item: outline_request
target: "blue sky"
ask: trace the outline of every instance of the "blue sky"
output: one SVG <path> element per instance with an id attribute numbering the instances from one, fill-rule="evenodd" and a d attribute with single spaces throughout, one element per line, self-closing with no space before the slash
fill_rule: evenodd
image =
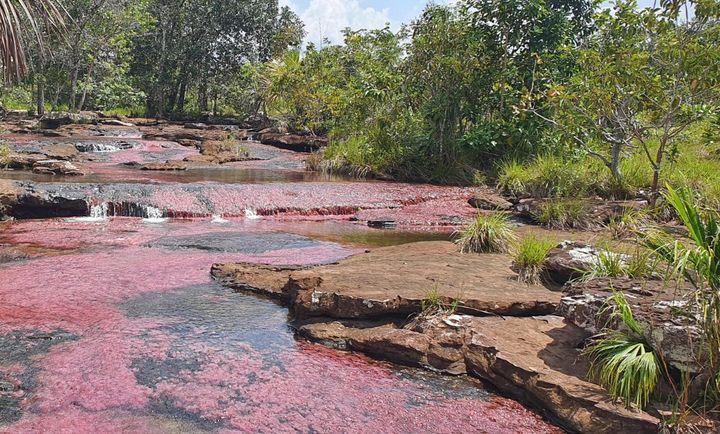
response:
<path id="1" fill-rule="evenodd" d="M 407 23 L 420 14 L 420 13 L 429 0 L 285 0 L 280 0 L 281 5 L 289 5 L 299 14 L 305 24 L 308 33 L 307 41 L 319 43 L 324 37 L 334 42 L 341 42 L 341 30 L 347 27 L 355 29 L 364 28 L 381 28 L 388 22 L 393 29 L 398 29 L 402 23 Z M 638 0 L 641 6 L 652 5 L 653 0 Z M 435 0 L 434 3 L 449 3 L 455 0 Z"/>

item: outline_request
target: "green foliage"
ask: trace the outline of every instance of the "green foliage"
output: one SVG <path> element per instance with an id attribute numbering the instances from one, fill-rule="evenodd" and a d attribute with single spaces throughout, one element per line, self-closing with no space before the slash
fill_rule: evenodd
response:
<path id="1" fill-rule="evenodd" d="M 513 257 L 513 267 L 518 274 L 520 281 L 528 283 L 539 283 L 546 262 L 550 251 L 556 244 L 554 241 L 532 235 L 524 237 L 518 244 L 517 242 L 512 251 Z"/>
<path id="2" fill-rule="evenodd" d="M 682 276 L 696 288 L 694 308 L 698 311 L 701 321 L 704 341 L 707 346 L 705 354 L 701 356 L 710 376 L 709 391 L 715 398 L 720 397 L 720 384 L 717 380 L 720 369 L 720 213 L 714 210 L 708 211 L 701 210 L 691 192 L 686 189 L 676 190 L 667 185 L 666 200 L 671 204 L 685 226 L 692 244 L 687 244 L 680 240 L 670 238 L 658 233 L 651 233 L 644 238 L 645 245 L 652 250 L 663 260 L 670 265 L 677 274 Z"/>
<path id="3" fill-rule="evenodd" d="M 544 202 L 540 205 L 538 210 L 533 213 L 533 219 L 538 223 L 552 229 L 576 229 L 580 230 L 590 228 L 594 223 L 589 220 L 587 204 L 581 199 L 553 199 Z"/>
<path id="4" fill-rule="evenodd" d="M 441 295 L 439 289 L 435 286 L 429 290 L 425 297 L 421 302 L 421 315 L 426 317 L 440 313 L 443 314 L 454 314 L 462 303 L 461 296 L 454 298 L 448 303 L 447 298 Z"/>
<path id="5" fill-rule="evenodd" d="M 590 375 L 608 390 L 611 396 L 622 399 L 629 406 L 633 405 L 642 409 L 649 401 L 656 387 L 661 376 L 662 370 L 658 357 L 643 336 L 643 330 L 639 323 L 634 319 L 631 308 L 622 292 L 615 292 L 608 302 L 601 315 L 609 314 L 611 322 L 619 322 L 625 327 L 621 330 L 607 329 L 594 337 L 585 352 L 591 359 Z"/>
<path id="6" fill-rule="evenodd" d="M 567 142 L 606 165 L 618 185 L 624 185 L 629 175 L 635 182 L 641 171 L 652 192 L 651 200 L 656 198 L 660 179 L 669 164 L 681 150 L 684 132 L 717 112 L 720 92 L 720 75 L 716 66 L 720 60 L 720 31 L 715 20 L 705 16 L 697 16 L 688 22 L 674 19 L 667 3 L 662 3 L 662 8 L 638 8 L 636 1 L 618 1 L 612 10 L 605 9 L 596 16 L 597 29 L 585 47 L 578 50 L 578 67 L 573 77 L 558 84 L 552 92 L 555 112 L 552 119 L 545 117 L 548 122 L 558 127 Z M 623 161 L 633 154 L 642 158 L 644 169 L 626 175 Z M 630 169 L 638 169 L 635 163 Z"/>
<path id="7" fill-rule="evenodd" d="M 604 251 L 599 252 L 597 259 L 592 265 L 588 272 L 583 275 L 583 280 L 591 280 L 596 278 L 605 277 L 616 278 L 626 276 L 625 256 L 611 251 L 604 250 Z"/>
<path id="8" fill-rule="evenodd" d="M 478 213 L 473 222 L 457 232 L 455 242 L 460 246 L 462 253 L 503 253 L 508 252 L 516 237 L 508 218 L 505 214 L 497 212 L 489 215 Z"/>

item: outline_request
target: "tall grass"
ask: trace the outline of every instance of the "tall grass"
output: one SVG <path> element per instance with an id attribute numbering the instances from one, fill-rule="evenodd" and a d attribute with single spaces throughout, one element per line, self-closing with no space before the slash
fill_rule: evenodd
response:
<path id="1" fill-rule="evenodd" d="M 532 218 L 538 223 L 546 227 L 553 229 L 577 229 L 579 230 L 591 228 L 593 224 L 589 216 L 589 210 L 586 203 L 580 199 L 551 199 L 541 204 L 538 210 L 533 213 Z"/>
<path id="2" fill-rule="evenodd" d="M 498 212 L 487 215 L 480 213 L 477 214 L 473 222 L 456 232 L 455 236 L 456 238 L 455 242 L 460 246 L 460 250 L 464 253 L 504 253 L 508 252 L 512 243 L 517 239 L 507 215 Z"/>

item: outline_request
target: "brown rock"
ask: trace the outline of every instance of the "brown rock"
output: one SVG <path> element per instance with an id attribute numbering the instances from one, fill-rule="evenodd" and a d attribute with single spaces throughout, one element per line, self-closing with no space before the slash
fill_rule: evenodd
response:
<path id="1" fill-rule="evenodd" d="M 558 308 L 558 313 L 577 326 L 591 333 L 596 333 L 605 327 L 618 328 L 622 326 L 616 322 L 611 322 L 607 315 L 599 315 L 605 306 L 608 299 L 614 291 L 620 291 L 624 293 L 632 309 L 635 319 L 645 329 L 645 337 L 653 348 L 662 352 L 664 361 L 676 368 L 686 372 L 697 373 L 703 369 L 694 355 L 701 354 L 702 340 L 700 327 L 691 319 L 692 315 L 677 315 L 676 309 L 690 309 L 689 297 L 692 291 L 689 287 L 676 288 L 660 280 L 639 280 L 627 278 L 602 278 L 584 282 L 574 282 L 566 286 L 564 290 L 565 294 Z"/>
<path id="2" fill-rule="evenodd" d="M 36 162 L 33 166 L 33 172 L 42 174 L 46 174 L 70 176 L 82 176 L 86 174 L 77 167 L 68 161 L 54 160 L 42 160 Z"/>
<path id="3" fill-rule="evenodd" d="M 140 170 L 151 171 L 183 171 L 188 169 L 187 165 L 183 161 L 175 160 L 170 160 L 165 162 L 159 163 L 149 163 L 140 165 Z"/>
<path id="4" fill-rule="evenodd" d="M 71 144 L 59 143 L 42 145 L 42 153 L 46 155 L 48 159 L 69 160 L 73 160 L 79 156 L 79 152 L 75 146 Z"/>
<path id="5" fill-rule="evenodd" d="M 478 189 L 475 193 L 473 197 L 469 199 L 468 203 L 475 208 L 483 210 L 502 210 L 504 211 L 512 209 L 513 204 L 497 193 L 488 189 Z"/>
<path id="6" fill-rule="evenodd" d="M 300 152 L 313 152 L 321 147 L 326 146 L 328 142 L 327 138 L 310 135 L 303 135 L 274 132 L 261 132 L 259 135 L 259 139 L 261 143 L 292 150 Z"/>
<path id="7" fill-rule="evenodd" d="M 240 291 L 249 291 L 281 299 L 288 300 L 288 294 L 284 291 L 284 287 L 288 280 L 292 272 L 297 271 L 302 269 L 302 267 L 292 266 L 277 266 L 263 265 L 248 263 L 239 263 L 235 264 L 214 264 L 211 270 L 211 275 L 222 284 L 233 289 Z"/>
<path id="8" fill-rule="evenodd" d="M 584 331 L 556 316 L 524 318 L 505 318 L 489 317 L 472 319 L 473 336 L 468 346 L 466 361 L 469 372 L 490 382 L 501 390 L 542 408 L 548 409 L 552 415 L 573 430 L 590 433 L 616 433 L 620 432 L 653 433 L 658 432 L 659 420 L 643 412 L 629 410 L 613 402 L 602 387 L 584 380 L 588 366 L 579 348 L 588 335 Z"/>
<path id="9" fill-rule="evenodd" d="M 586 244 L 569 241 L 564 241 L 549 252 L 545 267 L 545 272 L 550 279 L 556 283 L 561 285 L 573 279 L 580 277 L 592 267 L 598 260 L 599 252 L 593 247 Z"/>
<path id="10" fill-rule="evenodd" d="M 486 380 L 503 392 L 545 411 L 554 420 L 575 431 L 593 433 L 637 432 L 642 433 L 656 432 L 659 421 L 646 413 L 629 410 L 613 402 L 603 388 L 584 379 L 588 365 L 579 348 L 588 335 L 582 330 L 555 316 L 517 318 L 477 317 L 443 314 L 417 319 L 403 328 L 391 323 L 382 324 L 353 321 L 320 322 L 302 325 L 298 331 L 300 335 L 336 348 L 359 351 L 375 357 L 406 365 L 423 367 L 451 374 L 470 374 Z"/>
<path id="11" fill-rule="evenodd" d="M 379 317 L 392 314 L 403 315 L 419 312 L 423 301 L 431 290 L 436 290 L 448 304 L 457 299 L 462 301 L 460 309 L 466 312 L 514 315 L 546 314 L 554 312 L 561 295 L 542 286 L 521 284 L 510 269 L 511 259 L 504 255 L 467 255 L 459 253 L 452 242 L 423 242 L 383 248 L 349 258 L 337 264 L 291 272 L 283 285 L 274 292 L 285 292 L 298 318 L 325 317 L 354 319 Z M 243 282 L 246 274 L 242 272 L 234 276 L 236 284 Z M 258 268 L 258 273 L 267 273 L 266 269 Z"/>

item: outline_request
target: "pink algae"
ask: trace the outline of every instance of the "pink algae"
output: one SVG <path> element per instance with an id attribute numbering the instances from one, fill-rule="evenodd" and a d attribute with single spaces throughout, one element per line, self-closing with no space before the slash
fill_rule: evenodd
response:
<path id="1" fill-rule="evenodd" d="M 356 251 L 332 243 L 318 242 L 309 247 L 291 248 L 279 245 L 263 253 L 250 254 L 150 247 L 148 243 L 161 237 L 260 229 L 250 225 L 211 226 L 207 221 L 147 225 L 136 219 L 119 219 L 99 224 L 73 223 L 56 220 L 13 224 L 2 241 L 65 250 L 61 253 L 3 266 L 0 282 L 0 334 L 63 330 L 76 338 L 53 345 L 45 352 L 17 362 L 0 359 L 0 375 L 16 379 L 30 368 L 36 371 L 33 386 L 18 395 L 21 418 L 0 429 L 8 433 L 60 432 L 74 433 L 157 432 L 210 430 L 220 432 L 438 432 L 555 433 L 560 431 L 514 401 L 488 396 L 473 384 L 452 383 L 457 390 L 447 390 L 418 379 L 416 371 L 401 372 L 390 365 L 308 343 L 294 341 L 286 328 L 283 308 L 251 296 L 235 294 L 212 285 L 207 271 L 213 262 L 236 261 L 307 264 L 337 260 Z M 245 325 L 242 332 L 234 330 L 235 323 Z M 139 299 L 131 308 L 126 304 Z"/>

